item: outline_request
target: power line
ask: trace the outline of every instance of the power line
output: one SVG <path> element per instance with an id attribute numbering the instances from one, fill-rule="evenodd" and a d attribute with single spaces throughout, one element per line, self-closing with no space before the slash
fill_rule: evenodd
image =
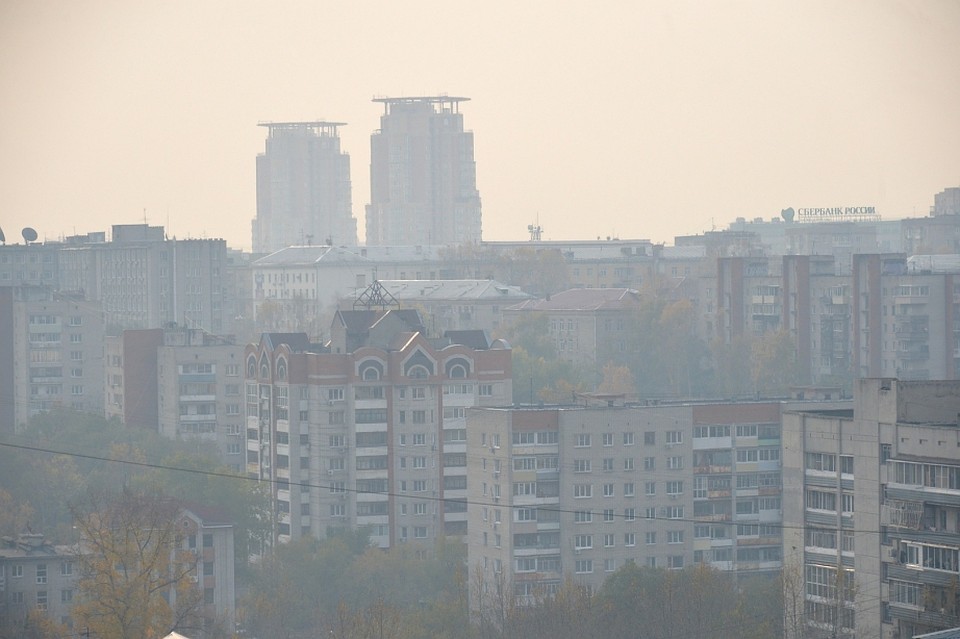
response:
<path id="1" fill-rule="evenodd" d="M 390 491 L 372 491 L 331 484 L 322 484 L 273 478 L 261 478 L 220 471 L 197 469 L 126 459 L 117 459 L 103 456 L 72 451 L 57 450 L 38 446 L 0 441 L 0 447 L 56 455 L 61 455 L 94 461 L 118 463 L 137 467 L 177 472 L 251 482 L 331 490 L 334 494 L 349 493 L 371 495 L 445 503 L 450 502 L 492 508 L 506 508 L 512 510 L 533 508 L 550 512 L 573 514 L 580 512 L 587 512 L 601 516 L 605 514 L 603 510 L 589 511 L 562 508 L 558 505 L 518 504 L 503 504 L 498 501 L 484 501 L 467 499 L 456 497 L 441 497 Z M 662 521 L 708 525 L 734 525 L 739 524 L 762 525 L 783 530 L 799 530 L 820 529 L 813 525 L 788 525 L 781 522 L 771 522 L 747 521 L 742 522 L 726 521 L 704 521 L 689 517 L 640 516 L 636 514 L 629 516 L 623 513 L 614 513 L 615 518 L 630 521 Z M 863 534 L 881 534 L 880 529 L 845 528 L 841 530 Z M 670 506 L 658 505 L 657 509 Z"/>

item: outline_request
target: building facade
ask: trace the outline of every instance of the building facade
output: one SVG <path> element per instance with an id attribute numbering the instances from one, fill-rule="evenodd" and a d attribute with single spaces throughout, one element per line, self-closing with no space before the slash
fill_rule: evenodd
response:
<path id="1" fill-rule="evenodd" d="M 605 407 L 479 408 L 468 412 L 469 562 L 471 572 L 483 577 L 470 582 L 488 584 L 493 590 L 507 588 L 521 605 L 556 590 L 567 576 L 596 590 L 604 579 L 627 562 L 672 570 L 703 563 L 741 578 L 777 574 L 781 565 L 781 523 L 780 416 L 783 405 L 778 402 L 748 402 Z M 484 596 L 472 591 L 473 609 Z"/>
<path id="2" fill-rule="evenodd" d="M 104 325 L 99 304 L 77 296 L 60 295 L 45 288 L 25 286 L 21 287 L 0 287 L 0 387 L 0 430 L 12 433 L 21 427 L 30 417 L 54 408 L 64 408 L 103 414 L 103 359 Z"/>
<path id="3" fill-rule="evenodd" d="M 244 469 L 243 364 L 244 347 L 228 339 L 191 328 L 169 326 L 163 329 L 128 330 L 118 337 L 109 337 L 106 344 L 105 395 L 107 417 L 116 417 L 126 425 L 155 430 L 169 439 L 194 440 L 215 446 L 222 464 L 240 473 Z"/>
<path id="4" fill-rule="evenodd" d="M 421 243 L 441 245 L 479 243 L 481 239 L 481 204 L 477 188 L 472 132 L 464 130 L 460 104 L 470 98 L 439 96 L 435 97 L 381 98 L 373 100 L 385 105 L 379 128 L 371 137 L 371 200 L 366 210 L 366 244 L 401 246 Z"/>
<path id="5" fill-rule="evenodd" d="M 228 257 L 225 241 L 221 239 L 194 239 L 180 240 L 167 238 L 162 227 L 136 225 L 113 225 L 111 241 L 64 246 L 60 253 L 60 291 L 82 291 L 86 298 L 101 302 L 106 325 L 112 330 L 158 328 L 172 322 L 206 330 L 218 334 L 231 334 L 234 330 L 233 320 L 238 314 L 233 302 L 241 295 L 227 285 L 234 280 L 225 276 L 233 263 Z"/>
<path id="6" fill-rule="evenodd" d="M 355 245 L 357 241 L 356 221 L 352 213 L 350 157 L 341 150 L 338 128 L 344 123 L 316 121 L 308 122 L 261 123 L 268 131 L 265 152 L 257 156 L 257 213 L 252 225 L 252 251 L 257 254 L 271 253 L 289 246 L 311 245 Z"/>
<path id="7" fill-rule="evenodd" d="M 786 411 L 783 421 L 785 582 L 791 586 L 785 594 L 788 637 L 907 637 L 960 625 L 960 601 L 957 591 L 960 545 L 960 434 L 960 384 L 955 381 L 905 381 L 883 378 L 859 380 L 855 391 L 853 411 Z"/>
<path id="8" fill-rule="evenodd" d="M 449 332 L 442 338 L 428 338 L 418 313 L 409 310 L 369 311 L 337 311 L 328 345 L 311 344 L 305 334 L 264 334 L 259 344 L 248 345 L 245 353 L 247 474 L 272 484 L 274 505 L 280 516 L 276 537 L 280 542 L 305 536 L 323 537 L 329 527 L 370 526 L 372 542 L 383 548 L 403 543 L 422 543 L 426 547 L 439 537 L 465 535 L 467 523 L 466 408 L 478 405 L 505 405 L 512 397 L 510 352 L 501 341 L 491 341 L 480 331 Z"/>

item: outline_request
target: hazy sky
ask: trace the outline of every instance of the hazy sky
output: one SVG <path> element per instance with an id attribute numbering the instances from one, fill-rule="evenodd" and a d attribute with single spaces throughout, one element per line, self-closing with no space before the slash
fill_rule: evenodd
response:
<path id="1" fill-rule="evenodd" d="M 363 213 L 369 190 L 369 138 L 383 109 L 371 97 L 448 94 L 471 97 L 462 107 L 466 127 L 474 131 L 484 239 L 527 239 L 526 226 L 539 218 L 546 240 L 614 236 L 672 242 L 673 236 L 724 227 L 736 217 L 775 217 L 783 207 L 875 206 L 886 219 L 926 215 L 936 192 L 960 184 L 960 6 L 957 0 L 746 2 L 678 1 L 623 2 L 519 1 L 449 2 L 281 1 L 0 0 L 0 224 L 10 241 L 20 241 L 20 227 L 32 225 L 47 239 L 144 220 L 180 237 L 224 237 L 231 246 L 250 248 L 250 222 L 255 214 L 255 156 L 264 150 L 265 131 L 256 122 L 316 119 L 343 121 L 342 146 L 351 156 L 353 207 L 363 240 Z"/>

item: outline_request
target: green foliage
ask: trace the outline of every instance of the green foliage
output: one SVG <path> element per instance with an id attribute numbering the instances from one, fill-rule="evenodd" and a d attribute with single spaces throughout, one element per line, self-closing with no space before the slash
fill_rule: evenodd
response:
<path id="1" fill-rule="evenodd" d="M 87 413 L 59 410 L 41 414 L 32 419 L 18 436 L 18 443 L 36 448 L 71 452 L 67 455 L 0 447 L 0 483 L 14 498 L 11 505 L 20 513 L 33 513 L 25 523 L 58 544 L 74 541 L 73 519 L 66 504 L 81 501 L 85 496 L 105 494 L 124 487 L 161 492 L 188 502 L 217 507 L 235 523 L 235 544 L 238 574 L 242 576 L 249 552 L 255 549 L 270 530 L 269 497 L 260 485 L 221 466 L 213 448 L 192 442 L 170 440 L 146 429 L 125 427 L 117 421 L 110 421 Z"/>
<path id="2" fill-rule="evenodd" d="M 390 636 L 426 636 L 413 630 L 431 628 L 431 636 L 456 637 L 466 624 L 466 600 L 462 585 L 463 544 L 438 541 L 427 558 L 409 546 L 400 546 L 386 551 L 369 546 L 369 539 L 364 532 L 332 530 L 325 540 L 303 539 L 276 548 L 257 573 L 243 602 L 246 631 L 253 635 L 278 637 L 315 636 L 377 637 L 382 622 L 389 619 Z"/>

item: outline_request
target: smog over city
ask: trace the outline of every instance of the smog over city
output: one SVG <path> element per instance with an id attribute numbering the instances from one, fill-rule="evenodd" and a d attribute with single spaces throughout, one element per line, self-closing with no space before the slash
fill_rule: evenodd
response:
<path id="1" fill-rule="evenodd" d="M 960 5 L 953 1 L 805 2 L 409 2 L 8 2 L 0 6 L 0 583 L 0 639 L 416 639 L 762 638 L 937 639 L 960 636 Z"/>

